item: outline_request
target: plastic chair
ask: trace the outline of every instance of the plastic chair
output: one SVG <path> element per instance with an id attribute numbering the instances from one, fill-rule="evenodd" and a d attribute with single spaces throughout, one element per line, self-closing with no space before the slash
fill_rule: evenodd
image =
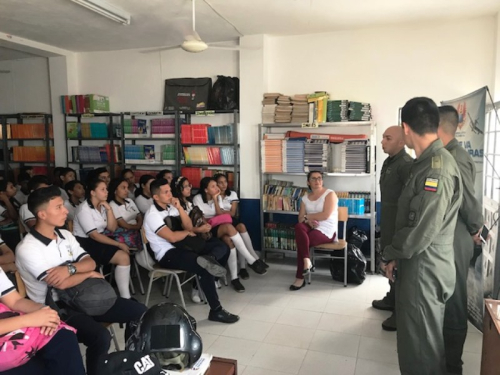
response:
<path id="1" fill-rule="evenodd" d="M 317 258 L 344 259 L 344 287 L 348 286 L 347 285 L 347 259 L 348 261 L 347 253 L 348 245 L 346 236 L 348 216 L 348 212 L 347 207 L 338 207 L 338 220 L 339 228 L 341 223 L 343 224 L 342 233 L 342 238 L 339 238 L 337 242 L 323 244 L 310 248 L 310 253 L 312 265 L 315 266 L 315 259 Z M 344 251 L 344 256 L 336 256 L 332 254 L 340 251 Z M 308 283 L 311 284 L 311 272 L 309 272 L 308 277 Z M 339 229 L 338 234 L 341 231 Z"/>
<path id="2" fill-rule="evenodd" d="M 148 288 L 146 295 L 145 305 L 148 306 L 149 299 L 153 282 L 161 278 L 166 277 L 169 279 L 165 286 L 163 293 L 168 299 L 169 296 L 173 278 L 174 279 L 181 299 L 182 306 L 186 308 L 182 287 L 184 285 L 193 279 L 195 279 L 199 290 L 201 291 L 201 287 L 197 275 L 194 275 L 186 279 L 181 284 L 179 277 L 182 274 L 187 274 L 187 272 L 183 270 L 169 269 L 161 268 L 159 265 L 150 255 L 147 248 L 148 242 L 143 228 L 141 228 L 141 234 L 143 245 L 143 250 L 137 253 L 135 257 L 137 263 L 147 270 L 150 278 Z M 168 291 L 167 288 L 167 283 L 168 285 Z"/>

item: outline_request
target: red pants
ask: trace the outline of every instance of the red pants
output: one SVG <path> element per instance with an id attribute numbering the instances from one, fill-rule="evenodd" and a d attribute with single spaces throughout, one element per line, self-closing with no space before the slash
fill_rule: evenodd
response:
<path id="1" fill-rule="evenodd" d="M 319 230 L 313 229 L 308 225 L 304 223 L 299 223 L 295 225 L 295 238 L 297 245 L 297 266 L 296 279 L 302 279 L 305 277 L 302 275 L 304 268 L 304 258 L 310 258 L 310 248 L 318 245 L 331 242 L 335 239 L 336 235 L 335 232 L 332 238 L 329 238 L 321 232 Z"/>

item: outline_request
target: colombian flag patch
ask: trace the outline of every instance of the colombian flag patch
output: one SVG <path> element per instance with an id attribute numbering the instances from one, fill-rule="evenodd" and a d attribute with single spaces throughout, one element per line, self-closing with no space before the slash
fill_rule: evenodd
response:
<path id="1" fill-rule="evenodd" d="M 424 186 L 424 190 L 427 191 L 433 192 L 437 192 L 439 180 L 438 179 L 430 178 L 426 178 L 425 184 Z"/>

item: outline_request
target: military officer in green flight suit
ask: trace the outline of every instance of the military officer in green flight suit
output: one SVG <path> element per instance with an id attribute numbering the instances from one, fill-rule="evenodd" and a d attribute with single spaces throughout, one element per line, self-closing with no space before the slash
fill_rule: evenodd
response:
<path id="1" fill-rule="evenodd" d="M 461 174 L 463 186 L 463 199 L 459 212 L 455 231 L 454 244 L 454 251 L 456 274 L 456 283 L 453 295 L 446 303 L 444 322 L 444 336 L 447 370 L 449 374 L 462 374 L 462 355 L 467 333 L 467 277 L 469 265 L 474 251 L 474 243 L 480 245 L 479 232 L 483 225 L 482 206 L 476 198 L 474 185 L 476 174 L 475 163 L 467 151 L 460 145 L 455 137 L 459 120 L 458 111 L 452 106 L 443 106 L 439 108 L 440 120 L 438 131 L 438 135 L 445 147 L 455 159 Z"/>
<path id="2" fill-rule="evenodd" d="M 403 375 L 440 375 L 446 373 L 443 327 L 445 303 L 453 293 L 455 285 L 455 271 L 453 249 L 453 241 L 458 212 L 462 199 L 462 184 L 459 169 L 451 154 L 446 150 L 437 135 L 439 120 L 439 113 L 436 105 L 430 98 L 418 97 L 408 101 L 403 108 L 401 117 L 406 145 L 415 151 L 416 156 L 407 181 L 399 199 L 395 231 L 391 244 L 385 247 L 383 253 L 386 275 L 392 281 L 396 280 L 397 346 L 400 370 Z"/>
<path id="3" fill-rule="evenodd" d="M 381 201 L 381 217 L 380 224 L 381 236 L 380 241 L 382 250 L 391 243 L 395 229 L 397 209 L 397 203 L 406 182 L 408 178 L 413 159 L 404 148 L 405 144 L 403 136 L 403 130 L 401 126 L 391 126 L 385 130 L 383 134 L 382 145 L 383 151 L 390 156 L 385 159 L 381 171 L 380 183 Z M 394 283 L 389 281 L 390 287 L 389 291 L 383 299 L 373 301 L 372 306 L 377 309 L 393 311 L 392 315 L 382 323 L 382 329 L 390 331 L 395 331 L 397 327 L 396 321 L 395 304 L 395 290 Z"/>

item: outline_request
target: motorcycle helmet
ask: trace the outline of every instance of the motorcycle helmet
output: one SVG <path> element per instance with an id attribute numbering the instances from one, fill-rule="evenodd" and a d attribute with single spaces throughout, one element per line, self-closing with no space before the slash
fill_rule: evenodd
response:
<path id="1" fill-rule="evenodd" d="M 143 315 L 134 332 L 128 340 L 125 348 L 132 351 L 149 353 L 157 358 L 164 369 L 179 370 L 186 368 L 191 368 L 201 356 L 203 347 L 201 338 L 196 331 L 196 320 L 191 316 L 187 312 L 184 308 L 176 304 L 164 302 L 151 307 Z"/>

